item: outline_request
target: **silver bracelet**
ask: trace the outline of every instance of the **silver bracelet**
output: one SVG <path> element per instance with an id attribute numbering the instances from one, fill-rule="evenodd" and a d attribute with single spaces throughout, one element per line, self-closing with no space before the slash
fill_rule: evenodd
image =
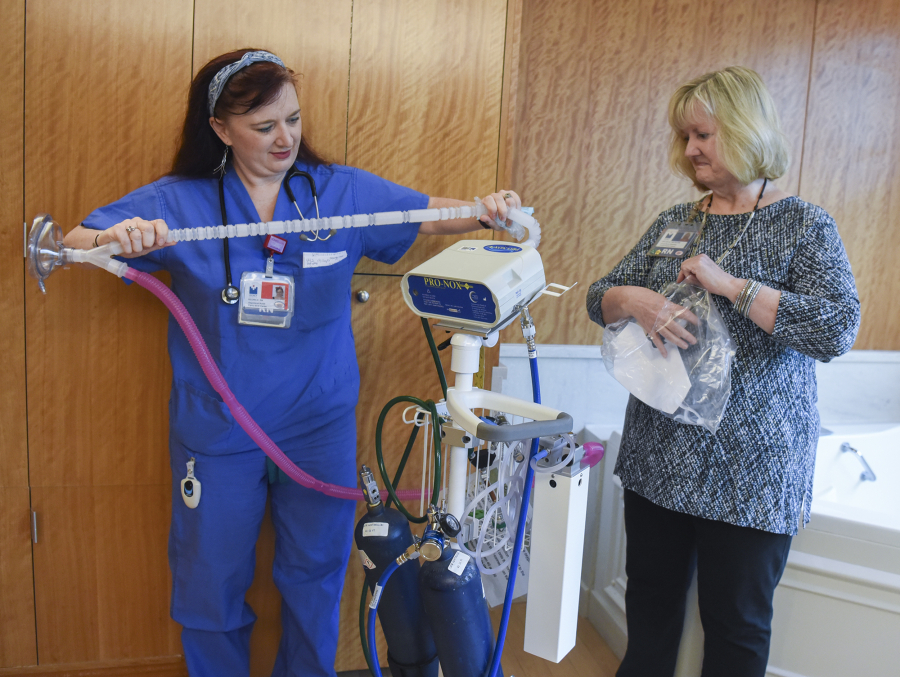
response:
<path id="1" fill-rule="evenodd" d="M 757 281 L 754 281 L 754 286 L 749 295 L 746 301 L 744 312 L 744 317 L 749 317 L 750 308 L 755 299 L 762 287 L 761 283 Z"/>
<path id="2" fill-rule="evenodd" d="M 744 299 L 748 290 L 752 283 L 752 280 L 749 278 L 737 296 L 733 304 L 736 312 L 743 316 L 743 314 L 741 310 L 744 302 Z"/>
<path id="3" fill-rule="evenodd" d="M 750 307 L 762 287 L 762 284 L 749 278 L 735 300 L 734 305 L 736 311 L 744 317 L 748 317 Z"/>

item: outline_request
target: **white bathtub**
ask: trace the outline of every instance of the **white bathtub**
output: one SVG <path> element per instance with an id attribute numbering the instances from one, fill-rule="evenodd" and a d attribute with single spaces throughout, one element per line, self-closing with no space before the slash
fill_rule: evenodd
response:
<path id="1" fill-rule="evenodd" d="M 817 451 L 811 522 L 808 527 L 815 530 L 900 548 L 900 426 L 870 425 L 835 427 L 831 433 L 820 438 Z M 860 451 L 877 478 L 874 482 L 861 480 L 863 465 L 854 453 L 840 451 L 845 443 Z M 887 564 L 897 565 L 893 572 L 900 575 L 900 558 Z"/>
<path id="2" fill-rule="evenodd" d="M 775 607 L 768 675 L 783 677 L 897 677 L 900 673 L 900 426 L 868 424 L 835 427 L 818 441 L 811 520 L 794 539 L 785 572 L 775 596 Z M 863 465 L 852 453 L 839 451 L 845 441 L 862 454 L 877 477 L 875 481 L 861 481 Z"/>
<path id="3" fill-rule="evenodd" d="M 894 425 L 844 425 L 832 428 L 833 433 L 819 439 L 811 521 L 794 539 L 784 574 L 775 594 L 771 646 L 767 677 L 900 677 L 900 426 Z M 617 655 L 623 655 L 627 639 L 625 633 L 624 594 L 627 584 L 624 569 L 624 533 L 621 484 L 612 474 L 621 436 L 595 426 L 585 428 L 585 439 L 609 440 L 602 476 L 595 580 L 585 603 L 592 622 Z M 676 677 L 698 677 L 703 655 L 703 633 L 696 604 L 696 581 L 691 588 Z M 840 445 L 847 440 L 864 455 L 878 479 L 874 482 L 859 482 L 860 460 L 839 452 Z"/>

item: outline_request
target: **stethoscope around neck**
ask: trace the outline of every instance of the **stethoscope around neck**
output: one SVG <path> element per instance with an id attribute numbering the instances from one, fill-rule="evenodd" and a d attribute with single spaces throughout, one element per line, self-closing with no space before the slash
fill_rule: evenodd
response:
<path id="1" fill-rule="evenodd" d="M 316 219 L 320 218 L 315 181 L 308 172 L 299 169 L 293 164 L 284 177 L 282 184 L 287 195 L 297 211 L 301 219 L 305 218 L 300 210 L 289 182 L 294 176 L 302 176 L 307 180 L 313 197 L 316 213 Z M 226 285 L 223 289 L 221 295 L 223 301 L 227 304 L 232 305 L 238 302 L 240 295 L 238 288 L 233 285 L 231 272 L 229 242 L 229 238 L 225 237 L 223 241 L 224 264 Z M 224 226 L 228 223 L 225 203 L 224 182 L 224 171 L 219 178 L 218 184 L 221 218 Z M 301 233 L 300 238 L 305 241 L 326 241 L 337 232 L 332 228 L 326 237 L 320 237 L 318 230 L 313 230 L 312 235 L 305 233 Z"/>

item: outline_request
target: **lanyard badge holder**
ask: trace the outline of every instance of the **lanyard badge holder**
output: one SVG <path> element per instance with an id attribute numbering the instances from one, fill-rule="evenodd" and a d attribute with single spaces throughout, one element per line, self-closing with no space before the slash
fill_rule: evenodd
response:
<path id="1" fill-rule="evenodd" d="M 648 255 L 652 257 L 682 258 L 689 252 L 699 236 L 699 229 L 693 224 L 682 222 L 671 225 L 665 229 L 655 244 L 650 248 Z"/>
<path id="2" fill-rule="evenodd" d="M 702 223 L 698 226 L 696 221 L 700 208 L 699 201 L 694 207 L 686 220 L 669 224 L 663 231 L 658 239 L 651 247 L 647 253 L 649 257 L 665 258 L 685 258 L 691 256 L 692 248 L 697 245 L 702 234 L 709 208 L 703 214 Z"/>
<path id="3" fill-rule="evenodd" d="M 274 254 L 284 252 L 287 241 L 276 235 L 268 235 L 263 246 L 269 253 L 265 272 L 246 272 L 241 275 L 240 289 L 239 324 L 279 328 L 289 328 L 294 311 L 295 287 L 293 276 L 274 274 Z"/>

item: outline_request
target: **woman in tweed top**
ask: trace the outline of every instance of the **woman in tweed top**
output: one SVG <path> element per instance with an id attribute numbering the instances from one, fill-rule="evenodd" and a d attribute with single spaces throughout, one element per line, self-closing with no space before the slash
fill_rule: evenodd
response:
<path id="1" fill-rule="evenodd" d="M 610 273 L 592 285 L 587 296 L 588 315 L 601 326 L 632 316 L 662 352 L 669 343 L 684 348 L 696 341 L 689 329 L 668 320 L 678 309 L 659 293 L 668 283 L 685 281 L 708 289 L 738 348 L 731 371 L 732 393 L 717 433 L 672 420 L 631 396 L 616 471 L 625 489 L 628 648 L 618 674 L 622 677 L 671 676 L 674 672 L 690 580 L 697 568 L 701 617 L 705 634 L 703 677 L 764 676 L 768 655 L 774 590 L 783 572 L 792 535 L 809 519 L 815 452 L 819 428 L 814 360 L 827 361 L 851 349 L 859 326 L 859 303 L 852 272 L 834 221 L 825 211 L 777 188 L 772 181 L 784 175 L 789 160 L 773 101 L 759 76 L 749 69 L 732 67 L 694 79 L 678 89 L 670 101 L 670 165 L 706 193 L 698 203 L 677 205 L 662 213 L 640 241 Z M 691 222 L 698 231 L 682 258 L 651 256 L 664 231 Z"/>

